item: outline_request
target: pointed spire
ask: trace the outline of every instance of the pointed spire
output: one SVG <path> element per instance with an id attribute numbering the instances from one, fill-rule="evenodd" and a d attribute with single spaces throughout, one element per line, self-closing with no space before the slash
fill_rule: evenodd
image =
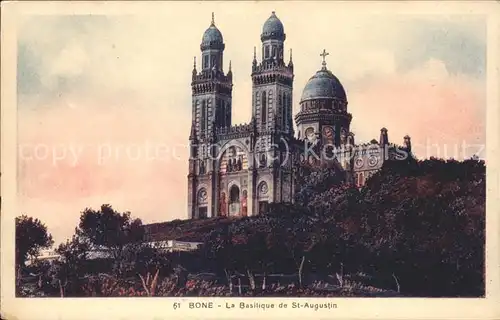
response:
<path id="1" fill-rule="evenodd" d="M 292 53 L 292 49 L 290 49 L 290 53 L 289 66 L 293 66 Z"/>
<path id="2" fill-rule="evenodd" d="M 192 123 L 190 135 L 189 139 L 192 140 L 196 140 L 197 136 L 196 131 L 196 123 L 193 119 Z"/>
<path id="3" fill-rule="evenodd" d="M 229 62 L 229 69 L 227 75 L 228 78 L 231 82 L 232 80 L 232 70 L 231 59 Z"/>
<path id="4" fill-rule="evenodd" d="M 192 73 L 192 80 L 194 81 L 196 78 L 197 73 L 196 64 L 196 56 L 194 56 L 193 68 Z"/>
<path id="5" fill-rule="evenodd" d="M 211 26 L 215 26 L 215 22 L 214 13 L 213 11 L 212 14 Z"/>
<path id="6" fill-rule="evenodd" d="M 252 72 L 256 71 L 257 69 L 257 63 L 256 52 L 256 48 L 254 45 L 254 51 L 252 65 Z"/>

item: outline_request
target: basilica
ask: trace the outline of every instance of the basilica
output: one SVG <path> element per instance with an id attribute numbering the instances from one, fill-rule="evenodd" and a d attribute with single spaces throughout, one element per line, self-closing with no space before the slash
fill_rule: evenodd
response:
<path id="1" fill-rule="evenodd" d="M 252 115 L 247 124 L 232 124 L 232 101 L 233 77 L 230 61 L 227 72 L 223 71 L 225 45 L 221 31 L 215 25 L 213 14 L 211 24 L 203 35 L 201 43 L 201 60 L 198 66 L 195 59 L 192 74 L 192 123 L 189 137 L 190 151 L 188 183 L 188 218 L 203 218 L 221 216 L 244 216 L 265 213 L 269 203 L 283 203 L 292 202 L 296 187 L 295 170 L 299 163 L 314 166 L 329 165 L 345 176 L 346 181 L 361 187 L 370 176 L 380 168 L 385 160 L 404 156 L 406 152 L 411 152 L 410 136 L 404 136 L 402 147 L 389 142 L 387 128 L 381 128 L 379 139 L 363 144 L 356 144 L 353 133 L 349 130 L 352 116 L 349 112 L 346 93 L 339 79 L 327 68 L 325 49 L 321 55 L 323 59 L 321 67 L 309 80 L 303 89 L 299 104 L 299 113 L 292 115 L 293 101 L 292 97 L 294 74 L 291 49 L 288 62 L 285 62 L 285 43 L 286 37 L 283 24 L 273 11 L 262 27 L 260 60 L 255 49 L 251 68 L 252 88 Z"/>

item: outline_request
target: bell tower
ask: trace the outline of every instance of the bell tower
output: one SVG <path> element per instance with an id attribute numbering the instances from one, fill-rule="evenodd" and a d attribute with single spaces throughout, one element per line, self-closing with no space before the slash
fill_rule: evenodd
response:
<path id="1" fill-rule="evenodd" d="M 264 23 L 261 35 L 261 57 L 259 62 L 257 58 L 257 48 L 254 48 L 252 67 L 252 121 L 255 139 L 252 148 L 254 162 L 250 169 L 252 170 L 250 180 L 252 185 L 251 198 L 251 205 L 253 214 L 260 214 L 266 211 L 269 203 L 291 202 L 293 193 L 292 184 L 292 174 L 290 156 L 290 143 L 293 139 L 292 100 L 294 73 L 291 52 L 288 64 L 284 60 L 284 44 L 286 37 L 283 24 L 273 11 L 270 16 Z"/>
<path id="2" fill-rule="evenodd" d="M 293 135 L 292 110 L 293 76 L 293 65 L 291 51 L 288 66 L 284 61 L 284 42 L 286 38 L 283 25 L 274 12 L 271 15 L 264 24 L 261 36 L 261 63 L 257 61 L 256 47 L 254 53 L 252 68 L 252 115 L 256 122 L 257 128 L 259 132 L 264 132 L 272 130 L 288 135 Z"/>
<path id="3" fill-rule="evenodd" d="M 194 59 L 194 64 L 192 74 L 192 116 L 195 123 L 195 128 L 200 140 L 207 139 L 215 128 L 226 127 L 231 126 L 232 97 L 232 76 L 231 63 L 229 63 L 229 69 L 226 75 L 223 70 L 223 55 L 225 47 L 222 34 L 215 25 L 213 12 L 210 26 L 204 33 L 200 47 L 201 51 L 201 71 L 197 72 L 196 57 Z"/>
<path id="4" fill-rule="evenodd" d="M 230 61 L 228 73 L 224 73 L 223 67 L 225 46 L 222 34 L 216 26 L 213 12 L 210 27 L 204 32 L 200 46 L 201 54 L 201 62 L 200 71 L 198 71 L 195 56 L 192 74 L 192 124 L 189 138 L 190 148 L 188 183 L 188 210 L 190 218 L 202 218 L 212 216 L 214 211 L 213 202 L 214 167 L 215 161 L 210 146 L 218 141 L 216 134 L 217 129 L 231 126 L 232 105 L 232 73 Z"/>

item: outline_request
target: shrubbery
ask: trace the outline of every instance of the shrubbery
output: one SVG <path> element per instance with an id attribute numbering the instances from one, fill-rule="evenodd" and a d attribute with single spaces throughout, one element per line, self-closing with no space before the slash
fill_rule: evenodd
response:
<path id="1" fill-rule="evenodd" d="M 58 296 L 103 296 L 198 295 L 211 296 L 239 294 L 230 279 L 243 276 L 248 280 L 249 290 L 244 290 L 243 295 L 267 296 L 280 295 L 314 296 L 318 295 L 365 296 L 372 292 L 392 290 L 407 296 L 484 296 L 485 196 L 485 163 L 477 160 L 458 161 L 433 159 L 422 161 L 409 161 L 390 161 L 360 189 L 343 183 L 336 171 L 324 168 L 300 168 L 299 175 L 301 189 L 297 191 L 294 204 L 271 205 L 267 215 L 237 219 L 213 219 L 198 221 L 173 221 L 170 227 L 178 237 L 197 238 L 204 237 L 205 245 L 197 252 L 163 253 L 143 245 L 141 220 L 133 220 L 128 213 L 121 214 L 104 205 L 98 212 L 88 209 L 83 213 L 74 238 L 58 248 L 63 257 L 62 261 L 40 267 L 37 287 L 47 295 Z M 295 283 L 284 286 L 270 283 L 263 290 L 255 275 L 268 275 L 273 273 L 298 275 Z M 334 293 L 311 288 L 310 274 L 322 277 L 335 276 L 340 289 Z M 188 273 L 213 272 L 220 281 L 188 280 Z M 107 260 L 89 260 L 89 251 L 97 248 L 108 253 Z M 366 274 L 362 281 L 351 282 L 349 275 Z M 153 278 L 157 271 L 158 275 L 153 285 Z M 103 277 L 101 272 L 112 276 Z"/>
<path id="2" fill-rule="evenodd" d="M 483 161 L 469 160 L 461 162 L 431 159 L 423 161 L 392 161 L 385 164 L 383 169 L 369 180 L 366 187 L 360 189 L 343 184 L 334 178 L 335 172 L 324 169 L 309 173 L 293 207 L 274 206 L 269 215 L 239 220 L 228 226 L 214 230 L 207 237 L 206 255 L 208 259 L 213 258 L 218 261 L 217 265 L 226 272 L 256 273 L 285 272 L 334 274 L 339 272 L 354 273 L 360 271 L 373 275 L 394 288 L 399 286 L 402 294 L 419 296 L 484 296 L 485 192 L 485 167 Z"/>

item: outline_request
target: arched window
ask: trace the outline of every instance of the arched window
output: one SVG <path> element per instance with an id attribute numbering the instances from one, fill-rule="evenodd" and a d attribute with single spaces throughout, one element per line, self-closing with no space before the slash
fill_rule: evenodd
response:
<path id="1" fill-rule="evenodd" d="M 230 119 L 231 115 L 230 113 L 231 107 L 229 102 L 227 102 L 225 108 L 224 112 L 225 111 L 224 115 L 225 119 L 225 126 L 230 126 Z"/>
<path id="2" fill-rule="evenodd" d="M 201 160 L 199 166 L 199 174 L 205 174 L 206 171 L 205 166 L 205 161 Z"/>
<path id="3" fill-rule="evenodd" d="M 216 124 L 220 124 L 221 118 L 222 101 L 217 99 L 215 99 L 215 120 Z"/>
<path id="4" fill-rule="evenodd" d="M 209 57 L 208 55 L 204 55 L 203 58 L 203 69 L 207 69 L 209 66 Z"/>
<path id="5" fill-rule="evenodd" d="M 265 57 L 266 59 L 269 58 L 270 53 L 269 46 L 265 46 Z"/>
<path id="6" fill-rule="evenodd" d="M 205 124 L 206 130 L 209 130 L 209 103 L 207 102 L 205 106 Z"/>
<path id="7" fill-rule="evenodd" d="M 198 196 L 198 204 L 203 204 L 207 202 L 207 198 L 208 198 L 207 192 L 205 188 L 203 188 L 199 190 L 198 193 L 197 198 Z"/>
<path id="8" fill-rule="evenodd" d="M 288 123 L 288 101 L 286 93 L 283 93 L 282 99 L 283 115 L 283 127 L 286 128 Z"/>
<path id="9" fill-rule="evenodd" d="M 216 99 L 216 111 L 215 109 L 216 118 L 215 120 L 218 126 L 224 126 L 224 122 L 225 118 L 224 116 L 225 106 L 225 101 Z"/>
<path id="10" fill-rule="evenodd" d="M 207 116 L 206 111 L 206 102 L 207 101 L 203 100 L 201 106 L 201 131 L 205 131 L 206 129 L 206 120 Z"/>
<path id="11" fill-rule="evenodd" d="M 310 163 L 311 165 L 314 164 L 315 160 L 313 155 L 309 155 L 308 158 L 309 165 Z"/>
<path id="12" fill-rule="evenodd" d="M 223 127 L 227 126 L 226 125 L 226 103 L 225 101 L 221 101 L 221 109 L 220 113 L 221 117 L 220 121 L 221 121 Z"/>
<path id="13" fill-rule="evenodd" d="M 242 164 L 243 164 L 242 160 L 242 156 L 239 156 L 236 164 L 237 168 L 238 171 L 242 170 Z"/>
<path id="14" fill-rule="evenodd" d="M 267 194 L 269 190 L 267 183 L 264 181 L 262 181 L 258 186 L 258 198 L 260 199 L 267 196 Z"/>
<path id="15" fill-rule="evenodd" d="M 284 126 L 284 102 L 283 95 L 285 95 L 278 92 L 277 94 L 278 96 L 277 105 L 277 109 L 280 114 L 281 112 L 281 122 L 280 124 L 283 128 Z"/>
<path id="16" fill-rule="evenodd" d="M 262 94 L 261 105 L 262 103 L 261 110 L 261 115 L 262 125 L 265 125 L 267 121 L 267 100 L 266 91 L 263 91 Z"/>
<path id="17" fill-rule="evenodd" d="M 262 154 L 260 160 L 260 167 L 265 167 L 267 164 L 267 159 L 265 154 Z"/>

